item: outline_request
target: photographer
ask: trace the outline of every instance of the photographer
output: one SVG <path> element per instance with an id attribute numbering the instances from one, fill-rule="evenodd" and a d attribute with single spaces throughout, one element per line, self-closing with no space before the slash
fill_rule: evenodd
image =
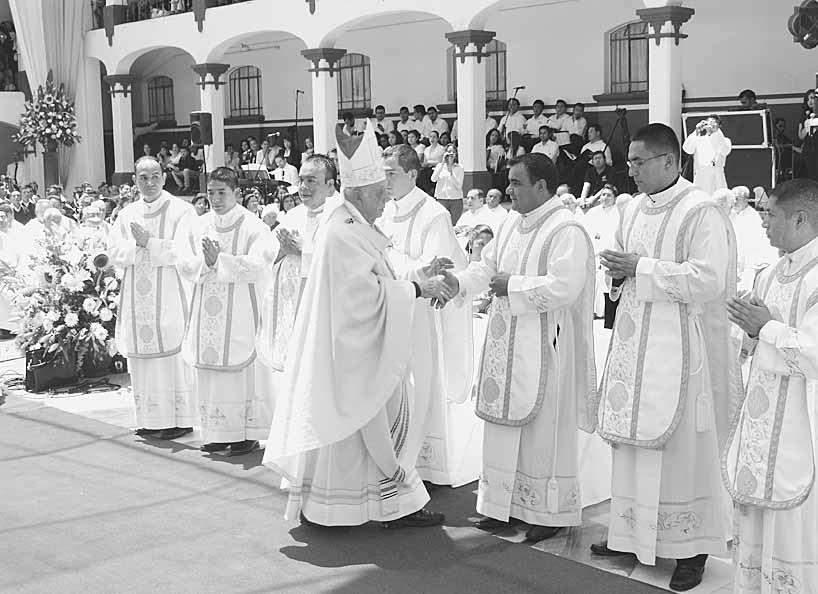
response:
<path id="1" fill-rule="evenodd" d="M 682 148 L 687 153 L 693 156 L 694 162 L 694 184 L 710 195 L 718 189 L 728 187 L 724 171 L 726 159 L 732 150 L 732 144 L 729 138 L 725 137 L 721 130 L 721 121 L 718 115 L 712 115 L 697 124 L 695 129 L 685 141 Z"/>
<path id="2" fill-rule="evenodd" d="M 811 89 L 805 93 L 803 105 L 804 115 L 803 119 L 798 128 L 798 136 L 801 143 L 801 155 L 804 165 L 805 170 L 802 175 L 814 180 L 818 180 L 818 118 L 816 118 L 816 112 L 815 99 L 816 91 Z"/>

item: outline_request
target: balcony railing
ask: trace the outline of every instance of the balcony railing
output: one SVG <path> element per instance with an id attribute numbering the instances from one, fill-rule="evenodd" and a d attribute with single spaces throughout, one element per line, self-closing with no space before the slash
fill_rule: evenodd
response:
<path id="1" fill-rule="evenodd" d="M 153 19 L 193 11 L 194 0 L 127 0 L 125 14 L 125 22 L 134 22 Z M 98 29 L 104 28 L 103 10 L 105 5 L 105 0 L 91 0 L 93 20 L 92 27 Z M 241 3 L 249 0 L 205 0 L 207 7 L 215 7 Z"/>

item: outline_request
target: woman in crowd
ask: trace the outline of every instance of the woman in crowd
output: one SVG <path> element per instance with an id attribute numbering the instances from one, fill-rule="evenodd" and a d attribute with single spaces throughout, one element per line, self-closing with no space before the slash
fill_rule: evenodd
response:
<path id="1" fill-rule="evenodd" d="M 210 206 L 209 201 L 205 193 L 197 193 L 192 203 L 192 204 L 197 215 L 201 216 L 205 214 L 210 211 Z"/>
<path id="2" fill-rule="evenodd" d="M 307 157 L 314 155 L 314 143 L 312 138 L 307 137 L 304 142 L 305 149 L 302 153 L 301 158 L 302 161 Z"/>
<path id="3" fill-rule="evenodd" d="M 423 164 L 424 152 L 426 147 L 420 143 L 420 133 L 416 130 L 409 130 L 407 137 L 407 144 L 414 149 L 417 153 L 422 165 Z"/>
<path id="4" fill-rule="evenodd" d="M 379 147 L 383 150 L 389 147 L 389 142 L 388 138 L 386 134 L 379 134 L 381 135 L 377 135 L 377 139 Z"/>
<path id="5" fill-rule="evenodd" d="M 258 152 L 256 158 L 256 163 L 264 165 L 269 170 L 276 169 L 275 158 L 279 153 L 277 146 L 271 147 L 269 140 L 265 139 L 261 144 L 261 148 Z"/>
<path id="6" fill-rule="evenodd" d="M 156 157 L 159 162 L 161 166 L 163 171 L 167 169 L 168 164 L 170 160 L 170 154 L 169 149 L 165 146 L 161 146 L 156 156 Z"/>
<path id="7" fill-rule="evenodd" d="M 505 160 L 506 150 L 503 144 L 501 135 L 498 129 L 494 128 L 487 133 L 487 170 L 492 174 L 492 187 L 497 188 L 502 190 L 507 186 L 505 174 Z"/>
<path id="8" fill-rule="evenodd" d="M 261 201 L 259 193 L 255 188 L 251 188 L 245 195 L 242 206 L 255 215 L 255 216 L 260 217 L 261 211 Z"/>
<path id="9" fill-rule="evenodd" d="M 482 250 L 494 237 L 492 229 L 487 225 L 480 224 L 475 226 L 472 230 L 466 248 L 468 256 L 470 262 L 480 262 L 482 255 Z M 487 291 L 476 296 L 473 300 L 473 308 L 475 313 L 486 313 L 491 301 L 491 292 Z"/>
<path id="10" fill-rule="evenodd" d="M 292 140 L 287 136 L 283 136 L 283 149 L 282 153 L 287 163 L 299 169 L 302 158 L 300 151 L 294 146 Z"/>
<path id="11" fill-rule="evenodd" d="M 262 221 L 272 230 L 276 228 L 279 224 L 278 220 L 278 209 L 277 204 L 272 203 L 264 206 L 261 215 Z"/>
<path id="12" fill-rule="evenodd" d="M 449 132 L 444 132 L 440 134 L 440 137 L 439 141 L 442 146 L 446 147 L 452 144 L 451 138 Z"/>
<path id="13" fill-rule="evenodd" d="M 816 117 L 818 111 L 815 104 L 815 90 L 809 90 L 804 94 L 803 107 L 803 117 L 798 129 L 798 136 L 802 143 L 802 159 L 804 163 L 804 169 L 803 175 L 814 180 L 818 180 L 818 127 Z"/>
<path id="14" fill-rule="evenodd" d="M 443 161 L 436 165 L 431 177 L 431 182 L 435 184 L 434 197 L 449 211 L 453 224 L 458 221 L 463 210 L 463 192 L 464 170 L 457 162 L 457 154 L 454 145 L 450 144 L 445 150 Z M 437 134 L 433 131 L 430 136 Z"/>
<path id="15" fill-rule="evenodd" d="M 429 132 L 429 146 L 425 147 L 421 159 L 421 170 L 418 177 L 418 186 L 430 195 L 434 195 L 435 191 L 435 185 L 431 178 L 434 170 L 437 166 L 443 162 L 443 157 L 445 153 L 445 148 L 439 142 L 439 135 L 437 131 L 433 130 Z"/>
<path id="16" fill-rule="evenodd" d="M 242 166 L 243 165 L 255 162 L 254 161 L 254 155 L 250 145 L 249 139 L 243 139 L 240 144 L 240 157 Z"/>
<path id="17" fill-rule="evenodd" d="M 388 146 L 396 146 L 403 143 L 403 140 L 399 133 L 393 130 L 387 134 L 387 138 Z"/>
<path id="18" fill-rule="evenodd" d="M 281 212 L 285 214 L 291 210 L 297 205 L 295 195 L 287 193 L 281 200 Z"/>

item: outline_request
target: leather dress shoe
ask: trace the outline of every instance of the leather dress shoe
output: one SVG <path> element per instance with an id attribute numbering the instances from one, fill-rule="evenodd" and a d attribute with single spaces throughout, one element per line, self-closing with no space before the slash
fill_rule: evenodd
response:
<path id="1" fill-rule="evenodd" d="M 184 428 L 176 427 L 162 430 L 162 431 L 155 435 L 156 438 L 162 440 L 173 440 L 193 432 L 193 427 L 186 427 Z"/>
<path id="2" fill-rule="evenodd" d="M 311 521 L 304 515 L 302 510 L 299 514 L 300 525 L 311 526 L 321 526 Z"/>
<path id="3" fill-rule="evenodd" d="M 538 542 L 549 539 L 559 533 L 562 528 L 560 527 L 553 527 L 537 525 L 533 525 L 526 531 L 525 540 L 529 542 Z"/>
<path id="4" fill-rule="evenodd" d="M 679 592 L 687 591 L 699 585 L 702 581 L 707 555 L 701 555 L 688 559 L 683 559 L 677 560 L 677 565 L 671 578 L 669 585 L 670 589 Z"/>
<path id="5" fill-rule="evenodd" d="M 602 542 L 590 545 L 590 549 L 592 553 L 597 555 L 609 557 L 633 556 L 633 553 L 621 551 L 618 551 L 608 548 L 608 541 L 606 540 Z"/>
<path id="6" fill-rule="evenodd" d="M 259 442 L 256 440 L 243 440 L 245 441 L 230 443 L 228 456 L 238 456 L 247 454 L 259 448 Z"/>
<path id="7" fill-rule="evenodd" d="M 508 521 L 504 521 L 489 517 L 484 517 L 474 522 L 474 527 L 486 531 L 492 531 L 506 529 L 518 524 L 522 522 L 516 518 L 510 517 Z"/>
<path id="8" fill-rule="evenodd" d="M 423 509 L 398 519 L 390 521 L 382 522 L 382 527 L 388 529 L 408 527 L 432 527 L 440 525 L 445 521 L 445 517 L 442 513 L 436 512 L 432 512 L 423 508 Z"/>
<path id="9" fill-rule="evenodd" d="M 200 450 L 204 452 L 210 453 L 222 451 L 226 450 L 230 447 L 230 443 L 220 442 L 214 442 L 212 443 L 208 443 L 200 446 Z"/>
<path id="10" fill-rule="evenodd" d="M 134 435 L 141 436 L 152 436 L 158 434 L 165 429 L 155 429 L 139 428 L 134 431 Z"/>

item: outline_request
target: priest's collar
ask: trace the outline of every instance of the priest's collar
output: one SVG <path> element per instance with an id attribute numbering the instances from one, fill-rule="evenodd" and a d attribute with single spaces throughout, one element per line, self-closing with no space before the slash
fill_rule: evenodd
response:
<path id="1" fill-rule="evenodd" d="M 162 191 L 157 199 L 151 202 L 144 200 L 141 201 L 147 213 L 152 213 L 156 212 L 162 208 L 169 199 L 169 195 L 164 191 Z"/>
<path id="2" fill-rule="evenodd" d="M 800 248 L 784 256 L 788 263 L 790 271 L 794 271 L 799 269 L 813 260 L 813 259 L 818 258 L 818 236 Z"/>
<path id="3" fill-rule="evenodd" d="M 663 189 L 651 194 L 647 194 L 650 202 L 650 206 L 655 207 L 663 206 L 668 203 L 682 190 L 689 186 L 690 182 L 679 175 L 673 183 Z"/>
<path id="4" fill-rule="evenodd" d="M 223 228 L 228 227 L 234 223 L 247 211 L 237 203 L 224 215 L 219 215 L 213 210 L 215 226 Z"/>
<path id="5" fill-rule="evenodd" d="M 425 199 L 426 194 L 419 187 L 414 187 L 411 191 L 401 198 L 393 200 L 395 207 L 395 215 L 398 216 L 406 215 Z"/>
<path id="6" fill-rule="evenodd" d="M 522 220 L 526 223 L 532 222 L 538 219 L 542 216 L 551 211 L 564 206 L 561 197 L 554 195 L 554 196 L 538 207 L 524 214 L 521 214 Z"/>

